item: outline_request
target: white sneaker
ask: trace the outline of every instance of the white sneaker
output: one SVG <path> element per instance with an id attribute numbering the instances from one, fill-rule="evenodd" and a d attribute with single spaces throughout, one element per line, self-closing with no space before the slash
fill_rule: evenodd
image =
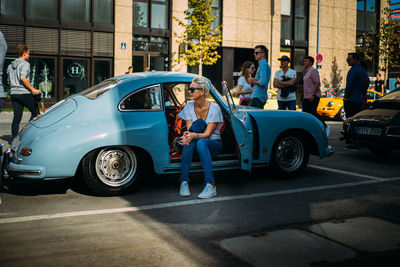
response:
<path id="1" fill-rule="evenodd" d="M 213 197 L 217 195 L 216 189 L 215 185 L 214 187 L 210 184 L 208 182 L 202 192 L 198 195 L 198 198 L 205 199 Z"/>
<path id="2" fill-rule="evenodd" d="M 181 181 L 180 190 L 180 196 L 185 197 L 190 196 L 191 194 L 189 188 L 189 186 L 187 181 L 183 181 L 182 183 Z"/>

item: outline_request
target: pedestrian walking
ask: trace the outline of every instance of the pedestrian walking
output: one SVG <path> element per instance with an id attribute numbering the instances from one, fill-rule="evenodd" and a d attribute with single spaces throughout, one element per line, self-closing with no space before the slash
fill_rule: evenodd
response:
<path id="1" fill-rule="evenodd" d="M 346 83 L 346 87 L 344 97 L 344 107 L 346 115 L 349 118 L 353 116 L 361 110 L 365 93 L 366 92 L 365 88 L 368 75 L 364 68 L 362 68 L 359 62 L 359 55 L 356 53 L 348 53 L 347 60 L 348 65 L 351 67 L 347 75 Z"/>
<path id="2" fill-rule="evenodd" d="M 6 53 L 7 49 L 7 45 L 6 41 L 2 32 L 0 30 L 0 112 L 1 114 L 2 110 L 6 98 L 4 90 L 3 81 L 3 67 Z"/>
<path id="3" fill-rule="evenodd" d="M 381 75 L 378 71 L 376 74 L 375 87 L 375 91 L 376 91 L 382 94 L 382 96 L 385 92 L 384 87 L 384 82 L 381 78 Z"/>
<path id="4" fill-rule="evenodd" d="M 274 77 L 273 86 L 278 89 L 277 95 L 278 107 L 279 110 L 296 110 L 296 85 L 295 87 L 296 79 L 296 71 L 290 68 L 289 69 L 290 58 L 286 56 L 282 56 L 282 57 L 278 59 L 281 63 L 281 69 L 276 72 Z"/>
<path id="5" fill-rule="evenodd" d="M 267 48 L 263 45 L 258 45 L 255 47 L 254 54 L 255 58 L 258 62 L 258 68 L 256 73 L 255 78 L 249 78 L 249 82 L 254 84 L 251 100 L 250 106 L 259 108 L 263 109 L 267 101 L 268 97 L 268 85 L 270 80 L 271 72 L 270 66 L 268 64 L 266 58 L 268 52 Z"/>
<path id="6" fill-rule="evenodd" d="M 14 114 L 11 129 L 13 139 L 17 135 L 19 130 L 19 126 L 23 113 L 24 107 L 27 107 L 31 113 L 30 121 L 37 115 L 35 110 L 36 106 L 36 101 L 32 94 L 39 95 L 40 91 L 36 89 L 31 85 L 29 80 L 30 70 L 30 65 L 28 61 L 30 54 L 29 46 L 24 44 L 20 44 L 17 48 L 17 54 L 18 58 L 9 65 L 7 69 L 8 78 L 10 83 L 10 92 Z"/>
<path id="7" fill-rule="evenodd" d="M 313 66 L 314 62 L 314 58 L 310 56 L 306 56 L 303 63 L 305 70 L 303 80 L 303 84 L 304 96 L 302 104 L 302 111 L 312 114 L 320 119 L 320 117 L 317 113 L 317 109 L 321 95 L 320 82 L 320 77 L 318 72 Z"/>
<path id="8" fill-rule="evenodd" d="M 240 99 L 239 104 L 242 105 L 249 105 L 251 100 L 251 97 L 253 90 L 254 83 L 253 85 L 249 80 L 255 72 L 255 68 L 254 63 L 250 61 L 247 61 L 243 63 L 241 71 L 242 76 L 238 79 L 238 84 L 236 90 L 237 96 L 238 94 Z"/>

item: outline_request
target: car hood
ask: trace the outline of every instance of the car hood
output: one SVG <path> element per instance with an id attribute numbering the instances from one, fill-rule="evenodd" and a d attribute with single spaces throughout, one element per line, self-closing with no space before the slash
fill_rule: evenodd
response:
<path id="1" fill-rule="evenodd" d="M 392 122 L 393 120 L 397 121 L 400 116 L 400 112 L 399 110 L 389 109 L 366 109 L 356 114 L 352 119 L 352 121 L 357 122 L 386 123 Z"/>
<path id="2" fill-rule="evenodd" d="M 62 120 L 67 117 L 75 111 L 77 107 L 77 103 L 75 99 L 73 98 L 68 98 L 68 99 L 60 101 L 53 106 L 48 109 L 47 111 L 37 118 L 34 119 L 31 123 L 35 126 L 39 128 L 45 128 L 50 126 Z"/>

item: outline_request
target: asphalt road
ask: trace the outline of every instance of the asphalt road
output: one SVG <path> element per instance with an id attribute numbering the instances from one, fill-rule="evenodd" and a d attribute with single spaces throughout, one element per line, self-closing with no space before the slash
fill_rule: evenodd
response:
<path id="1" fill-rule="evenodd" d="M 123 197 L 104 198 L 95 196 L 74 181 L 38 183 L 13 183 L 1 192 L 0 217 L 0 266 L 148 266 L 246 266 L 250 265 L 277 266 L 272 259 L 276 259 L 284 266 L 290 266 L 289 250 L 279 250 L 274 254 L 262 253 L 253 257 L 246 257 L 252 253 L 244 243 L 238 243 L 239 252 L 222 245 L 225 241 L 241 237 L 271 237 L 280 231 L 306 229 L 316 224 L 351 220 L 355 218 L 373 218 L 400 226 L 400 152 L 391 152 L 384 156 L 376 156 L 365 149 L 355 150 L 344 150 L 345 144 L 338 140 L 341 124 L 337 122 L 328 122 L 332 129 L 329 141 L 336 153 L 328 160 L 311 157 L 309 166 L 303 174 L 295 179 L 283 179 L 272 175 L 266 170 L 260 170 L 252 174 L 238 171 L 216 173 L 218 196 L 208 201 L 197 200 L 196 196 L 203 189 L 203 174 L 192 175 L 191 185 L 192 197 L 182 198 L 178 196 L 178 175 L 148 177 L 134 193 Z M 310 262 L 310 266 L 397 266 L 400 261 L 399 239 L 396 246 L 377 252 L 366 251 L 348 244 L 326 238 L 332 248 L 332 256 L 316 262 Z M 351 251 L 351 257 L 345 260 L 335 260 L 333 243 L 338 244 Z M 395 228 L 388 234 L 397 237 L 400 228 Z M 364 237 L 357 232 L 353 238 Z M 284 240 L 291 242 L 293 234 Z M 256 249 L 262 249 L 263 241 Z M 366 240 L 372 244 L 375 240 Z"/>

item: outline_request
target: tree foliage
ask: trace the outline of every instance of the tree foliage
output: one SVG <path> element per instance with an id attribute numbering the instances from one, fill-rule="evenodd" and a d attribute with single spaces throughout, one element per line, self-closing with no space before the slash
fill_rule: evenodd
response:
<path id="1" fill-rule="evenodd" d="M 174 32 L 174 35 L 177 39 L 177 43 L 184 47 L 184 49 L 180 49 L 179 55 L 177 61 L 178 63 L 185 62 L 190 66 L 199 65 L 200 75 L 202 71 L 202 65 L 214 65 L 220 57 L 216 49 L 222 40 L 221 25 L 214 29 L 213 28 L 212 23 L 218 17 L 212 15 L 212 0 L 189 0 L 189 9 L 184 11 L 185 16 L 185 20 L 183 21 L 175 17 L 174 20 L 178 22 L 181 27 L 184 27 L 184 32 L 180 35 Z"/>
<path id="2" fill-rule="evenodd" d="M 388 6 L 382 11 L 382 16 L 379 22 L 379 29 L 372 28 L 370 32 L 364 33 L 365 45 L 360 49 L 364 54 L 366 59 L 372 61 L 374 56 L 379 55 L 380 62 L 383 62 L 383 67 L 381 64 L 379 67 L 380 70 L 385 71 L 386 75 L 389 67 L 395 68 L 400 67 L 400 55 L 399 51 L 400 39 L 400 20 L 392 18 L 393 12 Z"/>
<path id="3" fill-rule="evenodd" d="M 330 84 L 326 78 L 323 79 L 323 83 L 325 87 L 330 88 L 334 88 L 337 92 L 339 89 L 343 78 L 341 74 L 342 70 L 339 69 L 338 66 L 336 57 L 334 56 L 332 63 L 331 69 L 330 80 Z"/>

